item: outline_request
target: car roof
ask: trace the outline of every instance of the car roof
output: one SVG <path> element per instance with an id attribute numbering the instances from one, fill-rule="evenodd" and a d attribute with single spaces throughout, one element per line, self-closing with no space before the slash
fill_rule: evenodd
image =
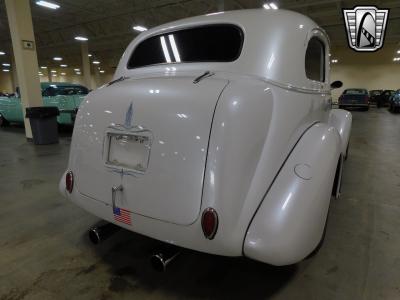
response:
<path id="1" fill-rule="evenodd" d="M 314 82 L 306 78 L 304 59 L 310 36 L 319 37 L 326 45 L 326 51 L 329 51 L 330 44 L 329 39 L 324 30 L 317 25 L 312 19 L 296 12 L 285 10 L 249 9 L 245 10 L 225 11 L 180 20 L 158 26 L 142 33 L 133 40 L 126 49 L 119 63 L 113 79 L 123 76 L 133 77 L 142 75 L 146 73 L 151 74 L 155 72 L 168 72 L 167 67 L 161 64 L 131 69 L 127 67 L 129 59 L 135 48 L 143 41 L 151 37 L 193 27 L 221 24 L 235 25 L 241 28 L 244 33 L 244 41 L 242 50 L 239 58 L 232 62 L 179 63 L 171 64 L 177 72 L 210 69 L 219 71 L 252 75 L 267 79 L 273 82 L 299 88 L 315 89 Z"/>

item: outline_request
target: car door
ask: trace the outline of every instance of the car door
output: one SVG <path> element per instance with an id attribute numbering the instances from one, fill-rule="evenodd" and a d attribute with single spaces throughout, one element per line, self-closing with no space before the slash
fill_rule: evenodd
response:
<path id="1" fill-rule="evenodd" d="M 23 110 L 21 100 L 21 98 L 16 95 L 15 96 L 8 98 L 8 100 L 6 106 L 6 111 L 4 115 L 4 116 L 8 121 L 15 122 L 23 122 L 24 118 Z"/>

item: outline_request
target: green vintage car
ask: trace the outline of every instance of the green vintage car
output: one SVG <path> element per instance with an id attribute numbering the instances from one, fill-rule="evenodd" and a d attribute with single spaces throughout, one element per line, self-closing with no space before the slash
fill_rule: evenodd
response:
<path id="1" fill-rule="evenodd" d="M 81 85 L 69 83 L 54 83 L 42 82 L 41 87 L 44 106 L 54 106 L 58 107 L 60 114 L 57 119 L 58 123 L 61 125 L 73 125 L 77 111 L 81 102 L 88 93 L 89 91 L 87 88 Z M 11 96 L 0 96 L 0 126 L 5 126 L 12 122 L 19 123 L 23 123 L 25 115 L 22 108 L 21 101 L 17 87 L 17 92 Z"/>

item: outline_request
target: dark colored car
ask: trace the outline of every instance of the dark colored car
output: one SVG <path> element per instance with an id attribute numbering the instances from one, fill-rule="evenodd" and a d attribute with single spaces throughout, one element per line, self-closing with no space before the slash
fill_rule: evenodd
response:
<path id="1" fill-rule="evenodd" d="M 389 101 L 391 97 L 395 94 L 395 91 L 393 90 L 384 90 L 378 98 L 377 105 L 378 108 L 383 106 L 387 106 L 389 105 Z"/>
<path id="2" fill-rule="evenodd" d="M 371 103 L 377 103 L 378 97 L 379 99 L 381 95 L 383 91 L 384 90 L 371 90 L 370 92 L 369 90 L 370 102 Z"/>
<path id="3" fill-rule="evenodd" d="M 399 89 L 390 97 L 389 104 L 389 111 L 394 112 L 399 112 L 400 110 L 400 89 Z"/>
<path id="4" fill-rule="evenodd" d="M 349 88 L 351 89 L 346 89 L 339 98 L 338 100 L 339 108 L 346 108 L 350 107 L 361 108 L 364 110 L 369 110 L 369 94 L 367 90 L 366 89 L 358 88 Z"/>

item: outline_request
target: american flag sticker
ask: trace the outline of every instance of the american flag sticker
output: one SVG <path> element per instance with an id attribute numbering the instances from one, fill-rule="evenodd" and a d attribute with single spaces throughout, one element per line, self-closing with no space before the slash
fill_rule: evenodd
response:
<path id="1" fill-rule="evenodd" d="M 123 224 L 131 225 L 131 212 L 128 210 L 123 209 L 121 208 L 115 207 L 113 211 L 114 219 L 118 222 L 125 223 Z"/>

